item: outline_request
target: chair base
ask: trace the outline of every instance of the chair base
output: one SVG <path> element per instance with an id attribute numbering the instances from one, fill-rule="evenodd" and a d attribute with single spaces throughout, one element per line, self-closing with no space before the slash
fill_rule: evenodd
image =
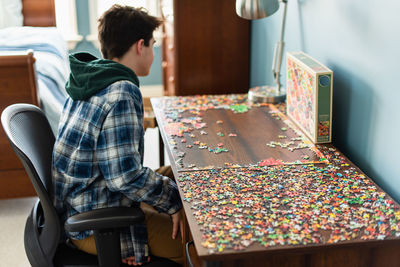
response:
<path id="1" fill-rule="evenodd" d="M 86 253 L 77 249 L 71 247 L 64 243 L 59 245 L 58 249 L 54 258 L 54 266 L 59 267 L 97 267 L 98 263 L 97 256 Z M 141 266 L 150 267 L 180 267 L 181 265 L 171 260 L 154 256 L 151 256 L 151 262 Z M 132 267 L 129 265 L 125 264 L 121 264 L 121 267 Z"/>
<path id="2" fill-rule="evenodd" d="M 76 267 L 81 266 L 89 267 L 90 266 L 98 266 L 98 263 L 97 256 L 86 253 L 77 249 L 71 247 L 64 243 L 63 243 L 59 245 L 54 258 L 54 266 L 59 267 L 63 267 L 72 266 Z"/>

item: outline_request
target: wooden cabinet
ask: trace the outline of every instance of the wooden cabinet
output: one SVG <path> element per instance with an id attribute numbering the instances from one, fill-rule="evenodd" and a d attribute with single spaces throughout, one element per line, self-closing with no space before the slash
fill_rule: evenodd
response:
<path id="1" fill-rule="evenodd" d="M 8 55 L 2 52 L 0 55 L 0 113 L 9 105 L 16 103 L 29 103 L 37 105 L 38 103 L 36 91 L 37 86 L 35 77 L 33 52 L 12 52 L 14 55 Z M 0 126 L 0 199 L 5 198 L 31 196 L 35 195 L 34 189 L 20 161 L 15 154 L 11 147 L 4 131 Z"/>
<path id="2" fill-rule="evenodd" d="M 249 90 L 250 22 L 237 16 L 235 10 L 235 0 L 161 0 L 161 6 L 162 14 L 164 18 L 163 31 L 163 49 L 162 54 L 163 60 L 162 64 L 163 70 L 164 94 L 169 95 L 220 94 L 229 93 L 245 93 Z"/>
<path id="3" fill-rule="evenodd" d="M 41 27 L 52 26 L 56 26 L 55 5 L 54 0 L 22 0 L 22 4 L 23 6 L 22 11 L 24 19 L 24 26 L 37 26 Z"/>

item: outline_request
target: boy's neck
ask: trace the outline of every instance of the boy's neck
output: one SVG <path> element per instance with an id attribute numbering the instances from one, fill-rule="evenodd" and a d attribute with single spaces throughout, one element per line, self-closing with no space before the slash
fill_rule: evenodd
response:
<path id="1" fill-rule="evenodd" d="M 137 73 L 137 60 L 134 56 L 130 55 L 133 53 L 128 53 L 128 52 L 125 54 L 120 58 L 113 58 L 112 60 L 121 64 L 127 67 L 133 71 L 133 72 Z"/>

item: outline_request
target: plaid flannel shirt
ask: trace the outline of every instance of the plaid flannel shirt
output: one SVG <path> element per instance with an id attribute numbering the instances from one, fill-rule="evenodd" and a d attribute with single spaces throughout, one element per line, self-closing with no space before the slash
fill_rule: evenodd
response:
<path id="1" fill-rule="evenodd" d="M 143 160 L 144 138 L 142 97 L 138 87 L 128 81 L 118 81 L 84 101 L 74 101 L 70 98 L 66 101 L 59 126 L 58 134 L 53 153 L 53 187 L 54 203 L 63 223 L 66 218 L 75 214 L 99 208 L 118 206 L 139 206 L 139 202 L 144 202 L 154 207 L 160 212 L 172 214 L 178 211 L 182 206 L 176 184 L 167 177 L 162 176 L 148 168 L 142 166 Z M 149 253 L 147 243 L 147 235 L 146 228 L 144 224 L 121 230 L 121 250 L 122 258 L 135 256 L 137 262 L 145 262 Z M 92 231 L 76 233 L 66 233 L 67 237 L 82 239 L 92 235 Z"/>

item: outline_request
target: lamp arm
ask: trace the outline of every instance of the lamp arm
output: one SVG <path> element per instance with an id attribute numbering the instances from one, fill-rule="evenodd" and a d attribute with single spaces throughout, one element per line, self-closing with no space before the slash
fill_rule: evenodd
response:
<path id="1" fill-rule="evenodd" d="M 281 89 L 280 78 L 280 73 L 282 61 L 284 42 L 284 34 L 286 21 L 287 5 L 287 0 L 281 0 L 284 6 L 282 22 L 280 39 L 275 45 L 274 50 L 274 54 L 272 66 L 272 69 L 275 81 L 278 88 L 278 89 L 279 94 Z"/>

